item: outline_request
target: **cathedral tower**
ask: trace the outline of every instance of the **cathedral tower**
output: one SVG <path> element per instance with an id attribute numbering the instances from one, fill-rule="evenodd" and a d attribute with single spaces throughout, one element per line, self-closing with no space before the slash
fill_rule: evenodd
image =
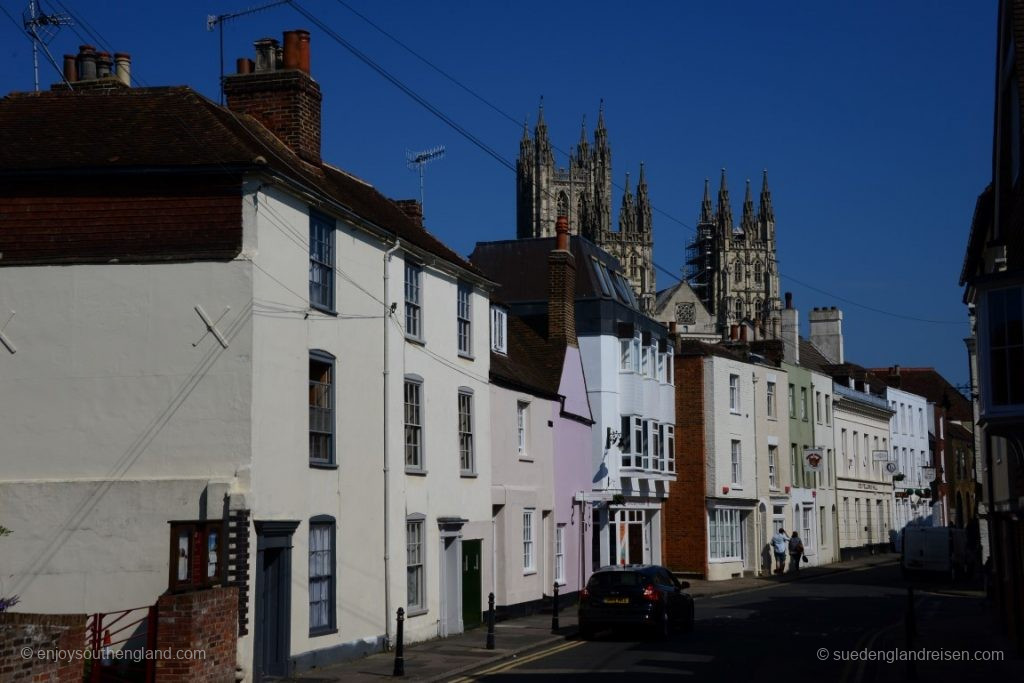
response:
<path id="1" fill-rule="evenodd" d="M 746 185 L 739 226 L 734 224 L 725 172 L 723 168 L 717 200 L 717 207 L 712 211 L 709 184 L 705 179 L 705 188 L 695 237 L 687 247 L 686 278 L 704 305 L 716 320 L 721 334 L 726 337 L 732 324 L 748 322 L 761 329 L 764 337 L 779 338 L 781 310 L 775 236 L 775 219 L 766 171 L 763 175 L 758 212 L 754 209 L 749 179 Z"/>
<path id="2" fill-rule="evenodd" d="M 569 168 L 556 166 L 545 122 L 542 99 L 532 138 L 525 122 L 517 162 L 517 238 L 554 237 L 556 220 L 561 215 L 568 216 L 571 233 L 585 237 L 617 258 L 628 275 L 642 311 L 652 311 L 656 292 L 653 262 L 652 213 L 645 171 L 642 164 L 634 196 L 628 175 L 619 213 L 618 230 L 612 229 L 612 182 L 611 151 L 605 122 L 602 100 L 592 143 L 588 142 L 585 117 L 582 125 L 579 142 L 569 154 Z"/>

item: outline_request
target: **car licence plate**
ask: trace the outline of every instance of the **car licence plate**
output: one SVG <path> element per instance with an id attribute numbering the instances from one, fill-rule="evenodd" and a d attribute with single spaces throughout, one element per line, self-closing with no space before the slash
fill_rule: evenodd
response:
<path id="1" fill-rule="evenodd" d="M 607 597 L 603 599 L 605 604 L 629 604 L 629 597 Z"/>

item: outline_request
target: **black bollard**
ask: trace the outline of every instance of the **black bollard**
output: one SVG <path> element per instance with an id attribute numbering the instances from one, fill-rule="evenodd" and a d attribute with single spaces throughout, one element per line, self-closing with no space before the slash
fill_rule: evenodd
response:
<path id="1" fill-rule="evenodd" d="M 404 676 L 405 672 L 404 665 L 404 655 L 403 638 L 405 613 L 403 608 L 399 607 L 397 611 L 396 645 L 395 650 L 395 659 L 393 676 Z"/>
<path id="2" fill-rule="evenodd" d="M 490 592 L 488 599 L 487 633 L 486 642 L 486 649 L 492 650 L 495 649 L 495 597 L 493 592 Z"/>
<path id="3" fill-rule="evenodd" d="M 905 647 L 908 651 L 913 650 L 916 633 L 915 608 L 914 592 L 912 586 L 908 586 L 907 593 L 907 602 L 905 620 L 905 638 L 906 642 Z M 913 681 L 917 680 L 916 662 L 910 657 L 907 661 L 906 676 L 908 681 Z"/>
<path id="4" fill-rule="evenodd" d="M 559 630 L 559 587 L 557 581 L 553 585 L 553 600 L 551 628 L 553 634 Z"/>

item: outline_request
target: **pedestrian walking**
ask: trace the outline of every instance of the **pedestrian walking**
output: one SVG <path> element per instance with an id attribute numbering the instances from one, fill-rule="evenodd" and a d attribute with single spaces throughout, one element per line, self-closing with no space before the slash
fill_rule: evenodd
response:
<path id="1" fill-rule="evenodd" d="M 776 563 L 775 574 L 783 574 L 785 567 L 785 559 L 788 547 L 788 538 L 784 529 L 780 527 L 777 532 L 772 538 L 772 542 Z"/>
<path id="2" fill-rule="evenodd" d="M 800 568 L 801 559 L 804 553 L 804 547 L 801 540 L 798 535 L 797 531 L 794 531 L 788 542 L 788 547 L 791 560 L 790 567 L 790 572 L 798 572 Z"/>

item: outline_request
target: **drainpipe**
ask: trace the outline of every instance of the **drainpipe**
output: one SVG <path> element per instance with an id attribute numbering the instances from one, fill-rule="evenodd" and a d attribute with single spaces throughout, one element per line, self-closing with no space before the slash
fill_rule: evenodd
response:
<path id="1" fill-rule="evenodd" d="M 759 468 L 757 444 L 757 436 L 758 430 L 756 405 L 757 401 L 757 386 L 759 379 L 755 370 L 751 373 L 752 381 L 752 399 L 754 462 L 755 498 L 759 501 L 754 510 L 754 536 L 757 542 L 755 548 L 755 576 L 759 576 L 761 572 L 760 566 L 762 550 L 762 545 L 765 541 L 761 533 L 765 526 L 764 522 L 760 517 L 760 503 L 764 501 L 760 499 L 759 476 Z"/>
<path id="2" fill-rule="evenodd" d="M 391 606 L 390 583 L 390 537 L 389 492 L 390 485 L 388 435 L 389 381 L 389 338 L 390 320 L 394 310 L 389 303 L 389 266 L 392 256 L 400 247 L 400 240 L 396 240 L 394 245 L 383 254 L 383 281 L 385 313 L 383 320 L 383 442 L 383 465 L 384 487 L 383 495 L 384 513 L 383 517 L 384 529 L 384 576 L 385 610 L 385 651 L 391 650 Z"/>

